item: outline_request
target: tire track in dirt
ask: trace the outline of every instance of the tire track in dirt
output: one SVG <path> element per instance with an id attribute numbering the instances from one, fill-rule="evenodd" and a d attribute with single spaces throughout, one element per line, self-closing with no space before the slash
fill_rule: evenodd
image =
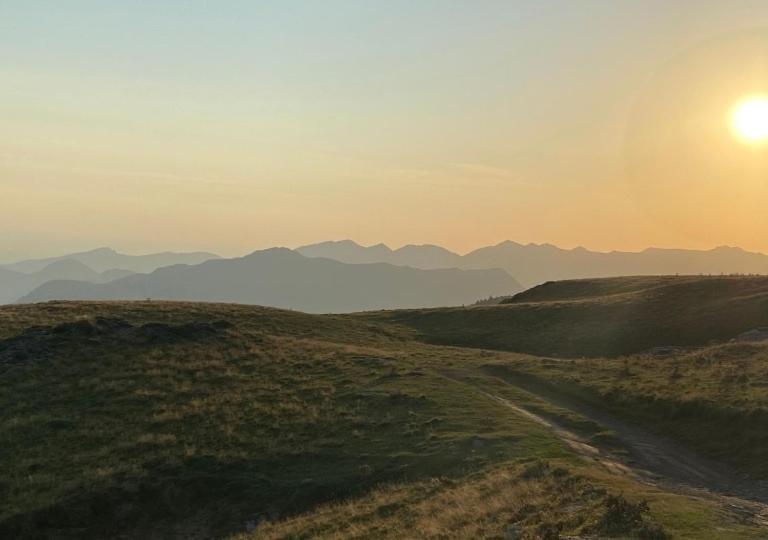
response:
<path id="1" fill-rule="evenodd" d="M 691 496 L 715 499 L 743 519 L 768 528 L 768 482 L 751 479 L 732 470 L 724 464 L 700 456 L 681 445 L 584 404 L 533 384 L 503 379 L 496 379 L 525 391 L 546 402 L 579 415 L 614 433 L 627 453 L 627 457 L 617 455 L 609 450 L 562 426 L 555 420 L 541 416 L 505 398 L 483 391 L 485 395 L 518 414 L 546 427 L 576 453 L 586 459 L 598 463 L 613 474 L 631 477 L 646 484 L 662 487 L 667 490 Z M 447 378 L 467 383 L 456 371 L 443 373 Z"/>

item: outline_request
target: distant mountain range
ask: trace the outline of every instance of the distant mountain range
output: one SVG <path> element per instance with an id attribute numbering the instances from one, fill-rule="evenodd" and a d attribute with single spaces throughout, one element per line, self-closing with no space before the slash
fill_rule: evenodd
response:
<path id="1" fill-rule="evenodd" d="M 56 280 L 65 280 L 94 283 L 105 283 L 140 272 L 150 272 L 160 267 L 173 264 L 202 262 L 219 256 L 208 253 L 162 253 L 136 256 L 122 254 L 108 248 L 101 248 L 95 250 L 50 258 L 27 260 L 0 266 L 0 304 L 13 302 L 26 295 L 44 283 Z"/>
<path id="2" fill-rule="evenodd" d="M 341 262 L 356 263 L 383 262 L 425 269 L 444 268 L 476 269 L 503 268 L 527 288 L 548 281 L 568 279 L 624 276 L 629 275 L 768 274 L 768 256 L 732 247 L 719 247 L 706 251 L 650 248 L 640 252 L 596 252 L 582 248 L 564 249 L 548 244 L 532 244 L 524 245 L 510 241 L 478 249 L 465 255 L 460 255 L 438 246 L 430 245 L 410 245 L 394 250 L 382 244 L 366 247 L 349 240 L 326 242 L 301 247 L 296 250 L 306 256 L 332 258 Z"/>
<path id="3" fill-rule="evenodd" d="M 84 300 L 110 300 L 155 299 L 245 303 L 293 309 L 309 312 L 346 312 L 379 309 L 450 306 L 472 303 L 482 297 L 512 294 L 521 290 L 520 285 L 505 271 L 498 269 L 467 270 L 451 269 L 426 270 L 383 263 L 348 264 L 326 258 L 310 258 L 285 248 L 274 248 L 256 252 L 241 258 L 211 260 L 195 265 L 176 265 L 158 269 L 148 274 L 135 274 L 106 283 L 91 283 L 82 281 L 60 280 L 47 282 L 22 298 L 20 302 L 36 302 L 57 299 Z"/>
<path id="4" fill-rule="evenodd" d="M 0 304 L 12 302 L 44 283 L 58 279 L 63 279 L 85 281 L 96 283 L 104 283 L 133 273 L 122 270 L 110 270 L 99 273 L 76 261 L 62 260 L 53 263 L 35 272 L 25 273 L 0 268 Z"/>
<path id="5" fill-rule="evenodd" d="M 19 301 L 32 302 L 53 299 L 141 299 L 147 298 L 251 303 L 314 312 L 330 312 L 471 304 L 484 299 L 486 303 L 494 303 L 523 289 L 549 281 L 639 275 L 768 274 L 768 256 L 731 247 L 720 247 L 705 251 L 651 248 L 638 252 L 595 252 L 583 248 L 563 249 L 547 244 L 523 244 L 507 241 L 461 255 L 436 245 L 410 245 L 394 250 L 383 244 L 365 247 L 348 239 L 303 246 L 293 251 L 283 248 L 259 251 L 245 257 L 225 259 L 211 253 L 158 253 L 146 255 L 125 255 L 107 247 L 58 257 L 21 261 L 0 267 L 0 304 Z"/>
<path id="6" fill-rule="evenodd" d="M 9 270 L 25 273 L 37 272 L 49 266 L 53 263 L 64 261 L 76 261 L 99 273 L 114 269 L 118 269 L 135 273 L 144 273 L 151 272 L 158 268 L 175 264 L 197 264 L 212 259 L 219 258 L 219 256 L 211 253 L 202 252 L 182 253 L 166 252 L 143 255 L 128 255 L 120 253 L 110 248 L 104 247 L 88 251 L 70 254 L 56 257 L 27 260 L 5 265 L 0 267 Z"/>
<path id="7" fill-rule="evenodd" d="M 422 269 L 459 268 L 463 257 L 442 247 L 433 245 L 409 245 L 393 250 L 384 244 L 380 244 L 364 247 L 350 240 L 341 241 L 329 241 L 300 247 L 295 250 L 308 257 L 323 257 L 354 264 L 375 263 L 385 263 L 402 266 L 408 266 Z"/>

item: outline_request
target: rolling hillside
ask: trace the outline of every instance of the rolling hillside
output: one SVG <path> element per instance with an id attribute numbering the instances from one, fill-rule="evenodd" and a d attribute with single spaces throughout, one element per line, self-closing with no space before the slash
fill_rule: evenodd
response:
<path id="1" fill-rule="evenodd" d="M 483 296 L 509 294 L 521 290 L 517 282 L 502 270 L 486 270 L 466 271 L 456 269 L 422 270 L 385 264 L 345 264 L 328 259 L 309 258 L 287 249 L 276 248 L 257 252 L 242 258 L 213 260 L 197 265 L 177 265 L 159 269 L 149 274 L 137 274 L 102 285 L 70 281 L 55 281 L 47 283 L 23 298 L 21 302 L 36 302 L 59 299 L 103 299 L 107 300 L 156 299 L 249 303 L 314 312 L 342 312 L 427 306 L 444 306 L 470 303 Z"/>
<path id="2" fill-rule="evenodd" d="M 620 464 L 634 443 L 611 435 L 598 422 L 507 381 L 492 369 L 524 369 L 538 360 L 514 354 L 433 346 L 413 339 L 412 329 L 361 315 L 311 315 L 252 306 L 155 302 L 67 302 L 0 307 L 0 490 L 0 537 L 74 539 L 179 537 L 197 539 L 240 534 L 241 538 L 350 537 L 402 537 L 415 527 L 426 537 L 471 536 L 481 538 L 516 537 L 534 539 L 567 536 L 628 538 L 758 539 L 763 532 L 761 495 L 725 496 L 717 485 L 705 485 L 693 493 L 673 475 L 663 482 Z M 757 404 L 768 404 L 764 389 L 753 398 Z"/>
<path id="3" fill-rule="evenodd" d="M 497 306 L 479 306 L 465 309 L 417 310 L 372 314 L 371 319 L 394 322 L 410 328 L 429 343 L 505 350 L 553 356 L 615 356 L 646 351 L 655 347 L 688 347 L 729 340 L 744 332 L 768 325 L 768 277 L 682 277 L 670 276 L 577 280 L 549 283 L 525 291 Z"/>

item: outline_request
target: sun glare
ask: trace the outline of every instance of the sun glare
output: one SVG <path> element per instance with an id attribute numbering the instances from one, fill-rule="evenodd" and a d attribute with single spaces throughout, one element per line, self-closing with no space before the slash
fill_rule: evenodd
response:
<path id="1" fill-rule="evenodd" d="M 734 130 L 739 137 L 748 142 L 756 143 L 768 141 L 768 96 L 756 96 L 745 99 L 736 105 L 733 111 L 732 118 L 732 125 Z"/>

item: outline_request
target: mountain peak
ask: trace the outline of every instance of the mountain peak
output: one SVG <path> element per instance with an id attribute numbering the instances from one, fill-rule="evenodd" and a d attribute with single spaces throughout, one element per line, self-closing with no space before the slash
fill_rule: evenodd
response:
<path id="1" fill-rule="evenodd" d="M 274 247 L 260 250 L 256 250 L 250 253 L 243 258 L 257 257 L 262 256 L 289 256 L 304 257 L 300 253 L 289 248 L 283 247 Z"/>
<path id="2" fill-rule="evenodd" d="M 749 253 L 741 247 L 734 246 L 722 245 L 716 247 L 711 250 L 713 252 L 723 252 L 744 253 Z"/>
<path id="3" fill-rule="evenodd" d="M 514 241 L 508 239 L 503 241 L 499 243 L 492 247 L 524 247 L 524 245 Z"/>

